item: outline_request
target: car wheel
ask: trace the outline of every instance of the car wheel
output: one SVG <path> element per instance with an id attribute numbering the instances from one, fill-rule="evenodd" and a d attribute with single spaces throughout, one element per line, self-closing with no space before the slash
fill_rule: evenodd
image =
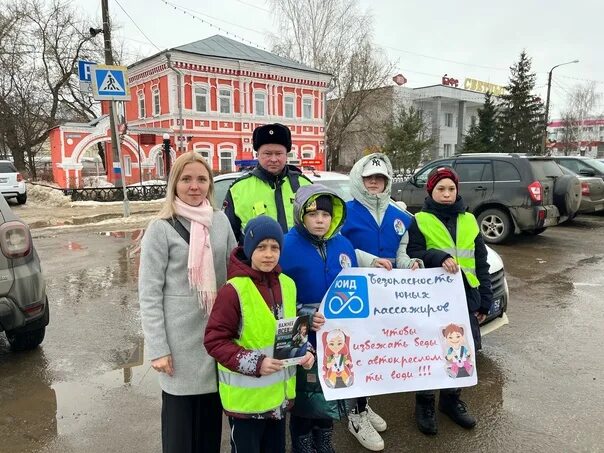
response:
<path id="1" fill-rule="evenodd" d="M 27 194 L 25 193 L 26 194 L 21 194 L 16 197 L 18 203 L 21 204 L 21 205 L 26 203 L 27 199 Z"/>
<path id="2" fill-rule="evenodd" d="M 556 178 L 554 186 L 554 203 L 558 208 L 561 215 L 570 217 L 578 211 L 581 201 L 581 182 L 576 176 L 568 175 L 564 175 Z"/>
<path id="3" fill-rule="evenodd" d="M 30 350 L 35 348 L 41 344 L 45 336 L 45 326 L 38 329 L 18 333 L 16 332 L 7 332 L 6 335 L 12 350 L 16 352 Z"/>
<path id="4" fill-rule="evenodd" d="M 479 214 L 477 219 L 482 236 L 487 243 L 498 244 L 507 240 L 513 232 L 512 227 L 512 222 L 509 215 L 505 212 L 499 209 L 487 209 Z"/>

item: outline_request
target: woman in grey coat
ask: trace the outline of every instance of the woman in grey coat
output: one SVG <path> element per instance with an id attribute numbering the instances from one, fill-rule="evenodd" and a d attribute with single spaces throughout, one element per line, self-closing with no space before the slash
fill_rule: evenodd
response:
<path id="1" fill-rule="evenodd" d="M 139 279 L 139 299 L 147 352 L 152 361 L 151 365 L 158 372 L 162 395 L 162 444 L 164 453 L 219 453 L 222 421 L 222 411 L 217 387 L 215 362 L 207 353 L 203 345 L 205 328 L 218 288 L 225 283 L 228 257 L 236 242 L 227 217 L 213 206 L 214 188 L 211 169 L 203 158 L 195 153 L 185 153 L 175 160 L 169 179 L 165 203 L 157 217 L 149 226 L 142 240 Z"/>

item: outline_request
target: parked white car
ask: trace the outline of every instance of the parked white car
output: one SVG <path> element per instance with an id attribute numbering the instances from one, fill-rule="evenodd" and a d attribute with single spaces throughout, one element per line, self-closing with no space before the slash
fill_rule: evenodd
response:
<path id="1" fill-rule="evenodd" d="M 481 334 L 485 335 L 509 323 L 506 313 L 509 297 L 509 290 L 505 274 L 503 262 L 499 254 L 487 245 L 488 255 L 487 259 L 490 266 L 490 272 L 493 295 L 493 305 L 489 314 L 481 326 Z M 349 176 L 340 173 L 319 171 L 304 171 L 304 174 L 315 183 L 319 183 L 328 187 L 337 193 L 346 201 L 351 200 Z M 236 172 L 216 176 L 214 179 L 216 205 L 220 206 L 226 196 L 227 190 L 234 181 L 246 172 Z M 405 208 L 404 203 L 398 202 L 403 208 Z"/>
<path id="2" fill-rule="evenodd" d="M 27 199 L 26 185 L 23 176 L 17 170 L 13 163 L 7 160 L 0 160 L 0 191 L 6 199 L 12 198 L 16 198 L 19 204 L 25 204 Z"/>

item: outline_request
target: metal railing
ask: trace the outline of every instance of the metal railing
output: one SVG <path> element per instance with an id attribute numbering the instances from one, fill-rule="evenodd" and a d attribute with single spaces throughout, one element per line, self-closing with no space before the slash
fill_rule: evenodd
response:
<path id="1" fill-rule="evenodd" d="M 64 189 L 64 194 L 70 196 L 72 201 L 97 201 L 102 202 L 123 201 L 123 192 L 121 187 L 98 187 L 99 188 Z M 130 201 L 147 201 L 160 199 L 166 197 L 166 185 L 148 185 L 146 186 L 135 186 L 127 187 L 127 196 Z"/>

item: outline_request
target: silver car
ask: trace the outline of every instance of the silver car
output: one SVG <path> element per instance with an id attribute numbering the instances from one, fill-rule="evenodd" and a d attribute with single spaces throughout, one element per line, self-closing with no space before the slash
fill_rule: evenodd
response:
<path id="1" fill-rule="evenodd" d="M 46 288 L 39 257 L 34 247 L 29 227 L 14 214 L 4 197 L 0 197 L 0 332 L 4 331 L 12 349 L 16 351 L 32 349 L 38 346 L 44 339 L 46 326 L 49 322 L 49 307 L 46 292 Z"/>

